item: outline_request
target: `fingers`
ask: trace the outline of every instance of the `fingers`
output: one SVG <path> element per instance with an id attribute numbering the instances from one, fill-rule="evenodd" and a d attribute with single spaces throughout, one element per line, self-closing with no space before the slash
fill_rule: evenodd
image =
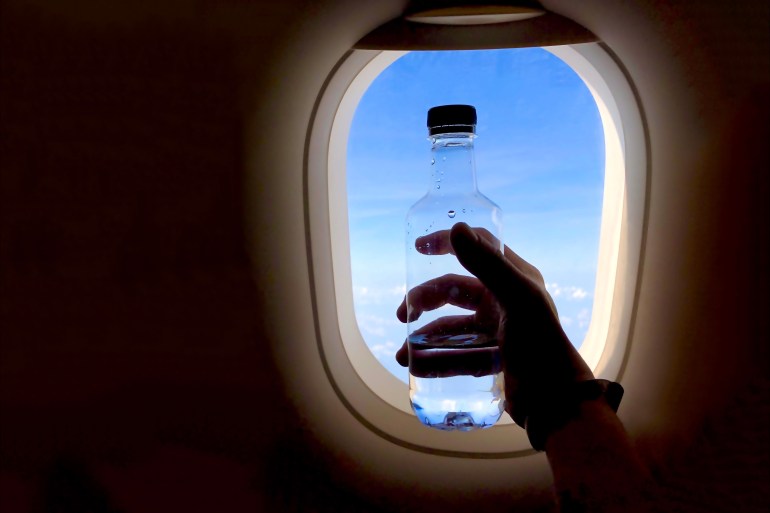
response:
<path id="1" fill-rule="evenodd" d="M 440 230 L 416 239 L 415 244 L 416 249 L 421 253 L 428 255 L 437 255 L 456 254 L 451 242 L 451 230 Z M 544 280 L 539 270 L 508 247 L 504 246 L 504 256 L 525 275 L 540 285 L 544 285 Z M 476 227 L 471 229 L 483 240 L 487 241 L 493 246 L 498 247 L 500 243 L 499 239 L 486 229 L 480 227 Z"/>
<path id="2" fill-rule="evenodd" d="M 415 241 L 415 247 L 420 253 L 428 255 L 439 255 L 454 254 L 449 238 L 450 230 L 441 230 L 419 237 Z"/>
<path id="3" fill-rule="evenodd" d="M 415 242 L 415 247 L 420 253 L 428 255 L 438 255 L 455 254 L 450 239 L 451 230 L 440 230 L 424 236 L 418 237 Z M 490 232 L 485 228 L 478 227 L 473 229 L 476 233 L 492 244 L 500 244 L 500 241 Z"/>
<path id="4" fill-rule="evenodd" d="M 547 292 L 541 275 L 537 269 L 507 247 L 504 254 L 500 251 L 499 240 L 488 231 L 480 228 L 472 228 L 464 223 L 457 223 L 450 231 L 442 230 L 419 238 L 416 243 L 417 247 L 435 254 L 454 253 L 460 262 L 469 272 L 477 277 L 480 283 L 472 277 L 448 275 L 432 280 L 412 289 L 397 310 L 397 316 L 402 322 L 415 321 L 424 311 L 437 309 L 446 304 L 450 304 L 465 308 L 479 310 L 486 286 L 498 302 L 505 304 L 507 313 L 520 318 L 533 314 L 542 319 L 550 317 L 558 319 L 557 311 L 551 297 Z"/>
<path id="5" fill-rule="evenodd" d="M 411 362 L 410 369 L 410 374 L 416 377 L 429 378 L 458 376 L 462 375 L 479 377 L 496 373 L 501 371 L 500 353 L 497 347 L 478 347 L 466 349 L 455 349 L 447 351 L 438 351 L 434 349 L 422 349 L 419 344 L 412 344 L 410 358 Z"/>
<path id="6" fill-rule="evenodd" d="M 450 274 L 434 279 L 412 288 L 402 302 L 397 311 L 397 317 L 402 322 L 412 321 L 418 318 L 424 311 L 433 310 L 448 304 L 468 309 L 476 309 L 483 295 L 484 289 L 480 282 L 473 277 Z"/>
<path id="7" fill-rule="evenodd" d="M 459 315 L 455 316 L 445 316 L 435 320 L 416 330 L 411 334 L 410 338 L 413 343 L 420 343 L 419 340 L 429 338 L 424 335 L 432 335 L 431 341 L 440 340 L 440 345 L 455 346 L 461 343 L 458 336 L 474 333 L 494 333 L 496 326 L 483 326 L 479 325 L 476 315 Z M 435 348 L 435 343 L 430 346 Z"/>
<path id="8" fill-rule="evenodd" d="M 409 364 L 408 349 L 408 345 L 406 340 L 398 351 L 397 351 L 395 356 L 397 363 L 403 367 L 407 367 Z"/>
<path id="9" fill-rule="evenodd" d="M 457 223 L 452 229 L 450 235 L 451 244 L 460 263 L 486 286 L 501 303 L 511 305 L 519 304 L 523 298 L 530 298 L 535 291 L 534 286 L 526 275 L 512 262 L 505 258 L 497 245 L 493 244 L 487 239 L 478 235 L 476 231 L 464 223 Z"/>
<path id="10" fill-rule="evenodd" d="M 416 343 L 412 348 L 411 356 L 412 364 L 410 371 L 414 377 L 448 377 L 462 375 L 482 376 L 496 373 L 501 371 L 500 351 L 494 346 L 440 352 L 428 349 L 423 349 Z M 410 362 L 409 348 L 406 341 L 396 354 L 396 360 L 402 367 L 408 367 Z"/>
<path id="11" fill-rule="evenodd" d="M 421 335 L 436 335 L 431 340 L 443 340 L 446 346 L 458 347 L 457 338 L 463 335 L 483 333 L 489 334 L 492 341 L 497 327 L 495 324 L 483 325 L 479 323 L 479 318 L 475 315 L 460 315 L 456 316 L 445 316 L 435 320 L 416 330 L 412 333 L 412 337 L 418 337 Z M 396 359 L 399 364 L 405 367 L 409 365 L 409 358 L 406 340 L 396 354 Z M 433 343 L 430 347 L 434 349 L 437 347 Z M 412 344 L 416 346 L 425 345 L 419 344 Z"/>

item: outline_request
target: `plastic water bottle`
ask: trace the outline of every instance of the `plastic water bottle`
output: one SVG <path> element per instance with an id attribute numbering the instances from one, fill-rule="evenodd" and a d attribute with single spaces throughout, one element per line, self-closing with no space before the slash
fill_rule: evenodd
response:
<path id="1" fill-rule="evenodd" d="M 408 337 L 410 382 L 410 399 L 413 410 L 422 423 L 436 429 L 466 431 L 490 427 L 499 419 L 504 408 L 504 391 L 496 329 L 468 329 L 467 320 L 459 316 L 473 315 L 473 299 L 459 277 L 471 276 L 449 250 L 449 231 L 456 222 L 465 222 L 473 228 L 484 228 L 502 242 L 502 213 L 500 208 L 478 191 L 475 172 L 474 145 L 476 122 L 476 109 L 468 105 L 445 105 L 430 109 L 428 113 L 429 139 L 431 143 L 430 181 L 427 193 L 411 207 L 406 218 L 407 284 Z"/>

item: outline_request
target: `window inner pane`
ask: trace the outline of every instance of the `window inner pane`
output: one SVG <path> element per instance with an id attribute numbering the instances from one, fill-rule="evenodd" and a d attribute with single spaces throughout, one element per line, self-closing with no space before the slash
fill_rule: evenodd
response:
<path id="1" fill-rule="evenodd" d="M 360 332 L 371 351 L 386 368 L 406 383 L 408 373 L 395 362 L 394 355 L 406 336 L 406 328 L 394 316 L 405 291 L 404 218 L 409 207 L 427 191 L 430 168 L 430 150 L 425 123 L 427 110 L 434 105 L 461 103 L 474 105 L 478 113 L 476 160 L 479 189 L 503 209 L 505 243 L 542 271 L 566 333 L 577 348 L 582 343 L 590 322 L 596 273 L 604 174 L 604 135 L 597 107 L 586 85 L 568 65 L 542 48 L 505 50 L 412 52 L 398 59 L 375 79 L 359 103 L 352 123 L 347 151 L 347 177 L 352 280 L 355 312 Z"/>

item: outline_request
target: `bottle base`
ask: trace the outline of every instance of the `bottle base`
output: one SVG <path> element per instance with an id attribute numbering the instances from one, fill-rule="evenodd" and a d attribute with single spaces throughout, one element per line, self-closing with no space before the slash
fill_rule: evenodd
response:
<path id="1" fill-rule="evenodd" d="M 475 421 L 471 414 L 464 412 L 448 412 L 441 422 L 433 422 L 430 418 L 417 414 L 420 421 L 426 426 L 435 429 L 446 431 L 461 431 L 465 432 L 475 430 L 488 428 L 495 424 L 497 419 L 491 419 L 491 423 L 483 421 L 479 422 Z"/>
<path id="2" fill-rule="evenodd" d="M 463 396 L 436 394 L 438 395 L 411 393 L 411 406 L 418 420 L 424 425 L 431 428 L 446 431 L 471 431 L 492 427 L 500 418 L 504 410 L 504 398 L 499 388 L 491 390 L 480 390 Z M 449 381 L 461 379 L 470 380 L 466 377 L 421 379 L 412 377 L 412 383 L 422 384 L 426 382 Z M 495 378 L 499 376 L 486 376 L 486 381 L 495 383 Z M 469 378 L 475 380 L 480 380 L 480 378 Z"/>
<path id="3" fill-rule="evenodd" d="M 466 370 L 471 363 L 474 369 L 482 364 L 483 370 L 497 370 L 498 350 L 496 346 L 493 348 L 478 348 L 471 350 L 434 350 L 436 354 L 422 356 L 425 361 L 430 359 L 448 363 L 443 367 L 431 366 L 435 373 L 427 372 L 420 374 L 446 377 L 422 377 L 414 375 L 417 359 L 412 352 L 410 374 L 410 401 L 415 414 L 422 424 L 432 428 L 447 431 L 469 431 L 489 428 L 498 421 L 504 410 L 503 373 L 499 372 L 483 375 L 458 375 L 448 371 Z M 491 353 L 478 361 L 474 354 Z M 420 367 L 420 371 L 427 370 Z"/>

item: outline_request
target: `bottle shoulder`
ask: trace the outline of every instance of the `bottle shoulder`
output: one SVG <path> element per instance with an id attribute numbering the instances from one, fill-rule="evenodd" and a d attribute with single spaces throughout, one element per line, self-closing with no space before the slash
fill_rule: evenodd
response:
<path id="1" fill-rule="evenodd" d="M 490 206 L 490 207 L 495 209 L 501 211 L 501 209 L 497 203 L 496 203 L 487 196 L 480 192 L 478 192 L 478 196 L 480 197 L 480 200 Z"/>
<path id="2" fill-rule="evenodd" d="M 425 194 L 410 207 L 409 212 L 417 211 L 425 209 L 442 208 L 445 206 L 456 206 L 474 207 L 492 210 L 501 210 L 499 206 L 488 197 L 479 191 L 473 193 L 463 194 L 439 194 L 431 192 Z"/>

